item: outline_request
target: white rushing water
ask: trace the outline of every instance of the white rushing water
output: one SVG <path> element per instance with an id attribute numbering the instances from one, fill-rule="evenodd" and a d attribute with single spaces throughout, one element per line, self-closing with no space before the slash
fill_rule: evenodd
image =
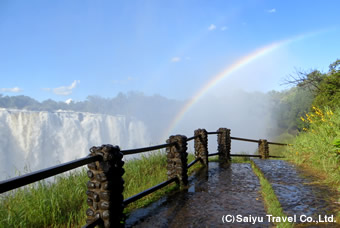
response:
<path id="1" fill-rule="evenodd" d="M 97 114 L 66 111 L 53 112 L 0 109 L 0 181 L 15 176 L 19 172 L 24 173 L 28 171 L 34 171 L 87 156 L 92 146 L 99 146 L 103 144 L 111 144 L 118 145 L 123 149 L 135 148 L 145 146 L 149 141 L 146 128 L 143 122 L 122 116 L 116 116 Z"/>

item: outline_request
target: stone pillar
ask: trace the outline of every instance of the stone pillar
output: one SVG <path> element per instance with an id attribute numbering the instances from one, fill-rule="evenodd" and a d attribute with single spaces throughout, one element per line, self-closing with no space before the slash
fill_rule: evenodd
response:
<path id="1" fill-rule="evenodd" d="M 178 177 L 180 186 L 185 186 L 188 184 L 187 165 L 187 155 L 188 157 L 187 150 L 187 137 L 182 135 L 176 135 L 174 136 L 170 136 L 170 138 L 165 142 L 169 143 L 178 142 L 174 145 L 166 148 L 167 156 L 167 171 L 168 179 L 175 178 L 173 177 Z"/>
<path id="2" fill-rule="evenodd" d="M 269 146 L 267 140 L 263 139 L 260 139 L 259 142 L 258 146 L 259 154 L 261 155 L 261 159 L 268 159 L 269 157 Z"/>
<path id="3" fill-rule="evenodd" d="M 217 132 L 219 132 L 218 137 L 217 135 L 218 149 L 219 157 L 220 161 L 227 162 L 229 162 L 231 159 L 230 155 L 231 147 L 230 129 L 224 128 L 219 128 Z"/>
<path id="4" fill-rule="evenodd" d="M 204 129 L 198 129 L 194 131 L 194 136 L 198 136 L 200 137 L 195 138 L 194 144 L 195 152 L 195 157 L 197 158 L 201 158 L 201 162 L 204 166 L 208 166 L 208 135 L 206 130 Z"/>
<path id="5" fill-rule="evenodd" d="M 123 204 L 123 197 L 124 181 L 122 178 L 124 171 L 123 166 L 125 161 L 122 161 L 123 156 L 118 146 L 107 145 L 103 145 L 99 147 L 92 147 L 90 150 L 90 156 L 100 155 L 103 157 L 102 161 L 99 161 L 88 164 L 89 169 L 87 173 L 90 180 L 87 184 L 88 189 L 86 193 L 88 197 L 87 199 L 87 203 L 89 207 L 86 212 L 87 216 L 86 222 L 88 224 L 100 217 L 104 222 L 104 228 L 115 227 L 120 227 L 123 214 L 124 205 Z"/>

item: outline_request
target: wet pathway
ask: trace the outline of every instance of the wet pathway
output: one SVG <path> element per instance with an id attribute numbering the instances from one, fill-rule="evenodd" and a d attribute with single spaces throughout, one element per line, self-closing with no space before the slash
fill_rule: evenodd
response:
<path id="1" fill-rule="evenodd" d="M 187 191 L 179 191 L 171 195 L 167 196 L 145 208 L 138 209 L 131 214 L 126 221 L 126 227 L 190 227 L 272 227 L 266 220 L 266 213 L 260 192 L 260 185 L 258 179 L 253 172 L 250 164 L 246 164 L 234 163 L 229 166 L 223 165 L 216 162 L 210 162 L 208 169 L 202 168 L 189 178 L 189 187 Z M 239 215 L 246 219 L 251 215 L 253 217 L 260 217 L 264 218 L 262 222 L 253 225 L 251 222 L 223 223 L 221 217 L 229 214 L 228 220 L 234 216 Z"/>
<path id="2" fill-rule="evenodd" d="M 340 209 L 339 205 L 335 203 L 339 197 L 336 192 L 333 192 L 326 188 L 313 183 L 315 179 L 301 170 L 298 169 L 293 165 L 281 160 L 267 160 L 253 159 L 257 167 L 261 169 L 264 175 L 272 185 L 275 193 L 279 200 L 284 211 L 288 216 L 292 216 L 296 215 L 298 223 L 302 221 L 299 221 L 301 215 L 312 217 L 316 222 L 319 218 L 319 214 L 323 219 L 325 215 L 329 217 L 336 214 Z M 332 227 L 338 227 L 334 223 Z M 303 221 L 306 217 L 302 217 Z"/>

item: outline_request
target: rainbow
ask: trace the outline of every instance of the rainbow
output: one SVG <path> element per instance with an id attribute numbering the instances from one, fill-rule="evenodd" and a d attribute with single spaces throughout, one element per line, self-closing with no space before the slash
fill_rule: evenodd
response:
<path id="1" fill-rule="evenodd" d="M 165 133 L 164 138 L 166 138 L 170 135 L 173 130 L 179 123 L 184 116 L 190 109 L 196 103 L 211 89 L 221 81 L 225 78 L 246 65 L 259 58 L 272 52 L 277 49 L 294 41 L 297 41 L 311 35 L 314 35 L 319 32 L 310 33 L 301 35 L 293 37 L 294 38 L 287 39 L 272 43 L 254 51 L 247 55 L 241 58 L 215 76 L 194 95 L 183 107 L 177 114 L 170 124 Z"/>

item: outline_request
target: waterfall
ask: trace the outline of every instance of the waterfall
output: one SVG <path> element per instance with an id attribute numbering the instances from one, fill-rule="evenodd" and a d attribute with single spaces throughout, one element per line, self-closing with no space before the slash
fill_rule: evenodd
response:
<path id="1" fill-rule="evenodd" d="M 65 111 L 50 112 L 42 111 L 33 111 L 6 109 L 1 108 L 0 111 L 0 180 L 6 179 L 29 171 L 34 171 L 87 156 L 91 147 L 107 144 L 119 145 L 121 149 L 127 149 L 146 146 L 149 140 L 145 124 L 133 118 L 129 118 L 124 116 L 114 116 L 110 115 Z"/>

